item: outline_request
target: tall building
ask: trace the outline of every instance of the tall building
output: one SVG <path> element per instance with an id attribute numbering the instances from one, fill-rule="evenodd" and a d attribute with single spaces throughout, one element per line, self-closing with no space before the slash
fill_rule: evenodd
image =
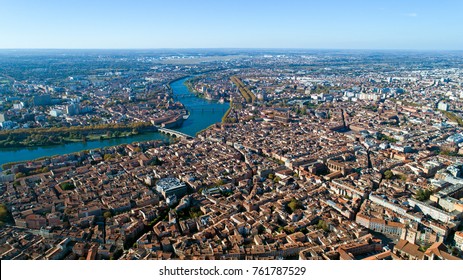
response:
<path id="1" fill-rule="evenodd" d="M 448 104 L 441 101 L 441 102 L 438 103 L 438 109 L 444 111 L 448 111 L 449 107 L 449 105 Z"/>
<path id="2" fill-rule="evenodd" d="M 80 108 L 79 104 L 75 103 L 71 103 L 71 104 L 66 106 L 66 114 L 70 116 L 76 115 L 80 113 Z"/>

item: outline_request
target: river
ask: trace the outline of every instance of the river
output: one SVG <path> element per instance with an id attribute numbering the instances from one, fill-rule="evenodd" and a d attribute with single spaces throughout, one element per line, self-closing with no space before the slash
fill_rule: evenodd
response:
<path id="1" fill-rule="evenodd" d="M 38 158 L 49 156 L 65 154 L 86 150 L 131 143 L 152 140 L 157 140 L 170 141 L 169 137 L 163 134 L 156 132 L 151 132 L 123 138 L 111 139 L 97 141 L 77 142 L 60 145 L 20 148 L 0 148 L 0 166 L 5 163 L 11 162 L 32 160 Z M 189 135 L 194 136 L 198 132 L 214 123 L 219 122 L 226 111 L 229 107 L 229 103 L 222 104 L 217 102 L 206 100 L 198 97 L 187 89 L 183 82 L 189 78 L 184 78 L 173 82 L 170 85 L 173 91 L 174 99 L 183 103 L 190 113 L 189 118 L 183 122 L 183 125 L 179 128 L 174 129 Z"/>

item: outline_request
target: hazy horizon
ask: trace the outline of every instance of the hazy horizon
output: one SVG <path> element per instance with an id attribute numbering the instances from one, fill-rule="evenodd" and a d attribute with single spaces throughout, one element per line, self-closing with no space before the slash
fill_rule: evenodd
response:
<path id="1" fill-rule="evenodd" d="M 289 47 L 283 48 L 276 48 L 254 47 L 245 48 L 235 47 L 186 47 L 182 48 L 174 47 L 171 48 L 163 47 L 157 48 L 0 48 L 0 51 L 146 51 L 169 50 L 221 50 L 225 51 L 229 50 L 236 51 L 275 51 L 285 50 L 294 51 L 355 51 L 367 51 L 402 52 L 400 51 L 407 52 L 463 52 L 463 48 L 461 49 L 409 49 L 391 48 L 387 49 L 375 48 L 293 48 Z"/>
<path id="2" fill-rule="evenodd" d="M 388 1 L 342 1 L 338 0 L 318 1 L 304 1 L 296 0 L 282 1 L 272 0 L 264 1 L 260 0 L 252 1 L 237 0 L 232 2 L 203 0 L 193 1 L 180 0 L 166 1 L 133 1 L 112 0 L 92 1 L 88 0 L 74 1 L 46 0 L 42 1 L 19 0 L 15 1 L 1 1 L 3 13 L 0 19 L 0 31 L 2 35 L 0 49 L 205 49 L 320 49 L 365 50 L 463 50 L 463 32 L 460 26 L 460 12 L 463 8 L 463 2 L 444 0 L 438 2 L 413 0 L 407 1 L 394 0 Z"/>

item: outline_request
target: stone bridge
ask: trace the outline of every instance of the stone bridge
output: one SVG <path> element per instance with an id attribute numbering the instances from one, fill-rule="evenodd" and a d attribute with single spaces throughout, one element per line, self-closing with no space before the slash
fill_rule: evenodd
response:
<path id="1" fill-rule="evenodd" d="M 158 127 L 158 131 L 165 134 L 172 136 L 178 137 L 179 138 L 192 139 L 193 137 L 184 133 L 177 131 L 165 128 Z"/>

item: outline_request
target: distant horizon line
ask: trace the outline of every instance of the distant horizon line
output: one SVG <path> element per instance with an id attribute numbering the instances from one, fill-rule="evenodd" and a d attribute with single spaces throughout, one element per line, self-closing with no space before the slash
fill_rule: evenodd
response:
<path id="1" fill-rule="evenodd" d="M 313 50 L 336 51 L 341 51 L 339 50 L 348 51 L 427 51 L 431 52 L 454 51 L 459 52 L 463 51 L 463 49 L 425 49 L 403 48 L 310 48 L 288 47 L 170 47 L 148 48 L 52 48 L 1 48 L 0 46 L 0 51 L 19 51 L 50 50 L 50 51 L 57 50 L 67 50 L 71 51 L 76 50 L 84 51 L 87 50 L 91 51 L 102 50 L 120 50 L 127 51 L 170 50 Z"/>

